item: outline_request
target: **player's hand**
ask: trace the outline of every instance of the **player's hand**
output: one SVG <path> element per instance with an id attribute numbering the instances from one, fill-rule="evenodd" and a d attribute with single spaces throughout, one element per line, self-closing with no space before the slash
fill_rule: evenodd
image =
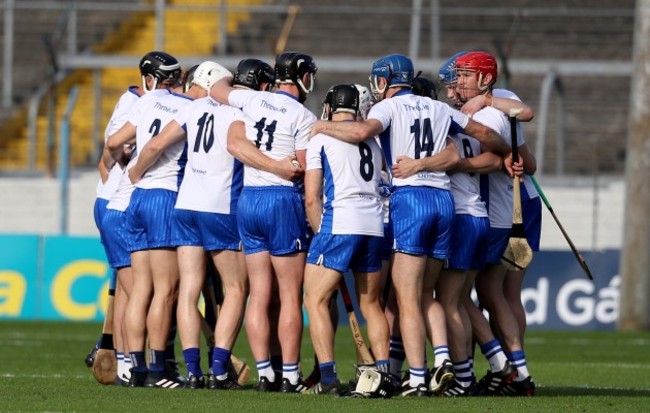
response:
<path id="1" fill-rule="evenodd" d="M 466 102 L 461 108 L 461 112 L 471 117 L 477 112 L 486 106 L 486 99 L 485 95 L 477 95 Z"/>
<path id="2" fill-rule="evenodd" d="M 519 176 L 521 181 L 521 177 L 524 173 L 523 159 L 522 161 L 521 157 L 517 163 L 513 162 L 512 155 L 513 154 L 509 154 L 504 160 L 504 166 L 508 174 L 512 177 Z"/>
<path id="3" fill-rule="evenodd" d="M 285 157 L 285 158 L 277 162 L 277 167 L 276 174 L 282 178 L 288 180 L 293 180 L 301 178 L 304 174 L 304 171 L 295 157 Z"/>
<path id="4" fill-rule="evenodd" d="M 397 162 L 393 165 L 391 169 L 393 177 L 400 178 L 407 178 L 419 172 L 420 170 L 418 161 L 413 159 L 406 156 L 398 156 L 396 160 Z"/>
<path id="5" fill-rule="evenodd" d="M 323 128 L 328 121 L 321 120 L 317 120 L 312 126 L 312 128 L 309 135 L 309 138 L 311 138 L 317 134 L 322 132 Z"/>

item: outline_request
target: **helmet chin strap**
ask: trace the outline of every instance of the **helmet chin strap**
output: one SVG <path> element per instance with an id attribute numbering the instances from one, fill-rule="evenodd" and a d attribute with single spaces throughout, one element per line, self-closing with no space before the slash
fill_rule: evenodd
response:
<path id="1" fill-rule="evenodd" d="M 153 80 L 153 85 L 152 89 L 148 89 L 146 80 L 149 75 L 145 76 L 142 76 L 142 82 L 145 93 L 148 93 L 156 89 L 158 84 L 158 79 L 151 77 L 155 80 Z"/>

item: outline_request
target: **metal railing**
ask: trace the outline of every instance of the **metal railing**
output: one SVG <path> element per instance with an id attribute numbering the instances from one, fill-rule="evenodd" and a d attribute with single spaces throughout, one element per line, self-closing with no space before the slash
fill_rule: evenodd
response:
<path id="1" fill-rule="evenodd" d="M 0 4 L 4 18 L 2 96 L 2 104 L 6 109 L 13 104 L 13 59 L 15 10 L 50 10 L 67 11 L 65 46 L 57 51 L 56 62 L 60 70 L 90 69 L 95 72 L 95 96 L 101 96 L 101 86 L 98 71 L 107 67 L 133 67 L 134 56 L 80 54 L 78 48 L 79 12 L 96 11 L 151 12 L 156 18 L 156 30 L 152 47 L 162 50 L 165 46 L 164 31 L 164 15 L 167 10 L 198 11 L 215 11 L 215 5 L 180 5 L 170 4 L 165 0 L 157 0 L 149 2 L 73 1 L 27 1 L 3 0 Z M 585 7 L 576 9 L 555 7 L 441 7 L 439 0 L 412 0 L 403 6 L 377 7 L 314 5 L 307 2 L 300 2 L 300 12 L 312 14 L 370 15 L 374 18 L 388 14 L 399 15 L 411 18 L 408 33 L 408 52 L 417 67 L 437 68 L 445 60 L 440 57 L 441 31 L 441 19 L 455 19 L 470 16 L 497 17 L 510 16 L 514 18 L 529 17 L 619 17 L 630 18 L 635 10 L 624 8 L 597 9 Z M 560 92 L 561 79 L 566 76 L 612 76 L 629 77 L 633 71 L 630 61 L 561 60 L 547 59 L 521 59 L 511 58 L 508 63 L 509 72 L 514 75 L 544 76 L 540 89 L 540 99 L 537 120 L 538 139 L 536 149 L 540 172 L 544 172 L 544 154 L 546 142 L 546 124 L 550 94 L 553 87 Z M 228 43 L 225 20 L 227 12 L 246 12 L 258 15 L 269 14 L 287 14 L 295 2 L 282 2 L 258 6 L 230 5 L 224 0 L 219 0 L 218 7 L 220 20 L 217 47 L 220 63 L 233 68 L 241 59 L 249 56 L 227 55 Z M 334 73 L 366 73 L 375 57 L 358 56 L 324 57 L 316 56 L 320 71 Z M 31 99 L 29 117 L 30 142 L 29 147 L 30 152 L 35 151 L 36 121 L 40 100 L 45 94 L 41 87 Z M 420 56 L 421 35 L 426 32 L 423 26 L 428 30 L 430 50 L 427 56 Z M 186 65 L 196 64 L 215 56 L 189 56 L 182 58 Z M 563 114 L 558 111 L 558 138 L 563 136 Z M 556 172 L 563 173 L 563 157 L 557 157 Z M 34 155 L 30 153 L 29 169 L 34 168 Z M 271 62 L 273 55 L 256 56 Z M 100 117 L 95 113 L 95 122 L 99 123 Z"/>

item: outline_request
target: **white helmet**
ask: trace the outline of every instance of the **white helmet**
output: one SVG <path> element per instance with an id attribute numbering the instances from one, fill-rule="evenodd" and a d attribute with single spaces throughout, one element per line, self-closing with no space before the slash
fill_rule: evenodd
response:
<path id="1" fill-rule="evenodd" d="M 359 92 L 359 112 L 364 119 L 366 119 L 368 113 L 373 104 L 373 99 L 370 90 L 366 87 L 360 84 L 355 84 L 355 86 Z"/>
<path id="2" fill-rule="evenodd" d="M 207 61 L 200 64 L 195 70 L 192 83 L 197 85 L 209 92 L 211 88 L 215 83 L 224 78 L 229 76 L 232 77 L 232 73 L 227 69 L 218 63 L 211 61 Z"/>

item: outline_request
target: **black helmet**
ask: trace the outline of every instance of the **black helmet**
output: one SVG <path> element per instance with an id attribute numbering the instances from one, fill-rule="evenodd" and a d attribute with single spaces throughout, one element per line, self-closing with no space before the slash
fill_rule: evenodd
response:
<path id="1" fill-rule="evenodd" d="M 182 80 L 183 92 L 186 93 L 190 88 L 192 84 L 194 78 L 194 74 L 199 65 L 195 65 L 183 73 Z"/>
<path id="2" fill-rule="evenodd" d="M 297 52 L 284 52 L 276 57 L 275 68 L 275 82 L 281 84 L 283 83 L 296 84 L 303 94 L 306 95 L 313 91 L 314 83 L 314 77 L 317 71 L 317 68 L 311 56 Z M 302 80 L 305 74 L 311 74 L 307 85 L 305 85 Z"/>
<path id="3" fill-rule="evenodd" d="M 261 83 L 268 83 L 269 86 L 273 84 L 275 79 L 273 68 L 265 62 L 259 59 L 249 58 L 240 61 L 237 67 L 233 81 L 233 85 L 243 86 L 253 90 L 261 90 Z"/>
<path id="4" fill-rule="evenodd" d="M 178 84 L 181 77 L 181 69 L 180 64 L 176 58 L 162 51 L 153 51 L 146 54 L 141 60 L 139 66 L 143 81 L 143 85 L 146 92 L 151 91 L 147 89 L 145 80 L 149 75 L 154 79 L 154 89 L 160 84 L 164 83 L 174 85 Z"/>
<path id="5" fill-rule="evenodd" d="M 340 84 L 330 88 L 326 94 L 323 104 L 323 114 L 320 118 L 331 120 L 331 115 L 338 112 L 343 112 L 352 114 L 356 116 L 359 110 L 359 90 L 352 84 Z M 327 105 L 329 105 L 329 114 L 326 110 Z"/>
<path id="6" fill-rule="evenodd" d="M 421 76 L 417 76 L 412 83 L 412 90 L 413 94 L 421 96 L 428 97 L 434 100 L 438 100 L 437 92 L 436 91 L 436 87 L 433 81 L 426 77 Z"/>

